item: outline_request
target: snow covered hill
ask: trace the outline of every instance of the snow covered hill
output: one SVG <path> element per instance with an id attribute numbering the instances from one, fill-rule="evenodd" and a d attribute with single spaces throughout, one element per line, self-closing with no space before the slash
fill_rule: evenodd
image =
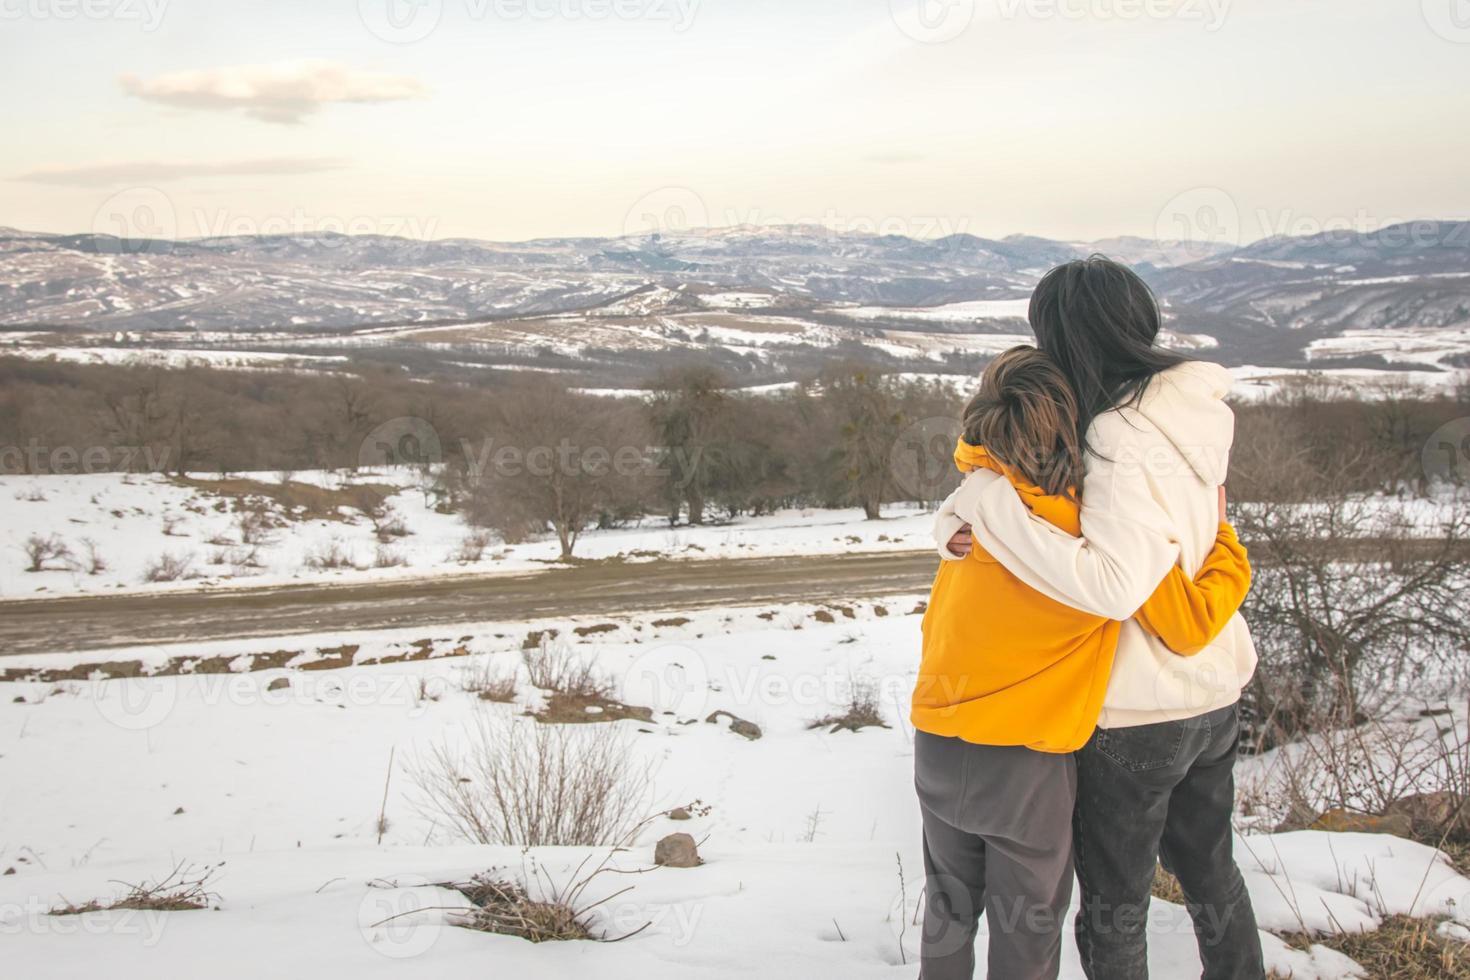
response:
<path id="1" fill-rule="evenodd" d="M 963 234 L 928 240 L 799 226 L 742 227 L 608 239 L 557 239 L 510 244 L 457 240 L 430 241 L 384 236 L 290 235 L 161 241 L 0 231 L 0 349 L 24 356 L 311 369 L 333 367 L 319 360 L 364 355 L 460 373 L 477 367 L 577 369 L 587 387 L 617 386 L 634 367 L 647 373 L 651 359 L 699 356 L 739 374 L 779 376 L 852 355 L 855 350 L 915 372 L 991 353 L 1001 335 L 1025 335 L 1025 302 L 1041 273 L 1058 262 L 1104 250 L 1136 265 L 1165 300 L 1171 329 L 1231 365 L 1409 370 L 1430 374 L 1465 365 L 1470 352 L 1470 223 L 1422 222 L 1373 232 L 1269 239 L 1237 250 L 1185 248 L 1185 244 L 1126 238 L 1070 243 L 1025 236 L 994 240 Z"/>
<path id="2" fill-rule="evenodd" d="M 813 608 L 777 607 L 707 611 L 669 622 L 619 620 L 617 630 L 576 639 L 571 649 L 608 680 L 617 699 L 652 708 L 646 718 L 573 727 L 611 732 L 648 771 L 644 803 L 651 813 L 699 801 L 685 821 L 656 817 L 625 849 L 491 846 L 464 841 L 425 801 L 410 771 L 438 746 L 463 747 L 480 721 L 534 728 L 548 693 L 531 685 L 520 652 L 541 622 L 471 627 L 430 659 L 316 670 L 284 666 L 262 671 L 3 685 L 0 776 L 9 789 L 0 816 L 0 924 L 7 972 L 32 978 L 202 976 L 251 980 L 267 974 L 427 978 L 468 971 L 514 977 L 680 980 L 755 975 L 782 980 L 833 976 L 898 980 L 914 976 L 921 869 L 906 701 L 917 664 L 918 620 L 910 600 L 857 604 L 833 620 Z M 1378 834 L 1269 833 L 1246 829 L 1236 848 L 1263 928 L 1288 933 L 1377 928 L 1397 912 L 1443 917 L 1450 935 L 1470 928 L 1470 883 L 1430 847 Z M 606 859 L 617 872 L 597 878 L 585 895 L 595 933 L 613 938 L 644 928 L 621 942 L 529 942 L 457 928 L 452 909 L 467 907 L 463 895 L 438 885 L 486 871 L 526 879 L 539 893 Z M 177 868 L 210 869 L 208 911 L 100 910 L 73 917 L 47 914 L 59 905 L 113 900 L 131 883 L 159 879 Z M 1149 918 L 1151 975 L 1165 979 L 1198 975 L 1194 939 L 1182 907 L 1157 899 Z M 1320 945 L 1293 945 L 1266 933 L 1267 965 L 1298 980 L 1362 977 L 1349 959 Z M 810 727 L 812 720 L 842 709 L 855 684 L 872 685 L 886 726 L 853 732 Z M 266 639 L 245 644 L 108 652 L 104 657 L 152 663 L 181 652 L 216 661 L 281 645 Z M 360 658 L 434 634 L 401 630 L 304 638 L 309 644 L 354 644 Z M 677 830 L 693 834 L 704 862 L 696 868 L 653 867 L 654 841 Z M 516 680 L 513 702 L 482 700 L 475 686 L 487 670 Z M 754 741 L 705 718 L 722 709 L 760 727 Z M 1069 940 L 1062 976 L 1083 976 Z"/>

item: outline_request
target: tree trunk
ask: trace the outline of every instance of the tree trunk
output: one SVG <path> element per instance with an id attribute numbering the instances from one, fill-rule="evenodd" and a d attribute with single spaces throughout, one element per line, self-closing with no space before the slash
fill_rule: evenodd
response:
<path id="1" fill-rule="evenodd" d="M 692 485 L 687 492 L 686 496 L 689 515 L 689 524 L 694 525 L 703 525 L 703 518 L 704 500 L 701 492 Z"/>

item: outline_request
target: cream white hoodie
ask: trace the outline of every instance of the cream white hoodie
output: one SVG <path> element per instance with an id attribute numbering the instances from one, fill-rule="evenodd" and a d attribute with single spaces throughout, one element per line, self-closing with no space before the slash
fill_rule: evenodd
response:
<path id="1" fill-rule="evenodd" d="M 1246 623 L 1237 613 L 1212 645 L 1192 658 L 1176 655 L 1131 619 L 1175 562 L 1193 576 L 1211 550 L 1218 528 L 1217 487 L 1225 481 L 1234 431 L 1234 415 L 1223 400 L 1233 380 L 1225 368 L 1205 362 L 1187 362 L 1153 378 L 1137 405 L 1115 409 L 1094 419 L 1088 438 L 1101 457 L 1088 455 L 1082 494 L 1080 539 L 1030 514 L 1007 479 L 984 469 L 970 474 L 939 510 L 934 534 L 942 556 L 953 560 L 945 545 L 964 522 L 972 526 L 975 542 L 1030 587 L 1075 608 L 1123 621 L 1116 658 L 1098 726 L 1116 728 L 1194 717 L 1233 703 L 1253 674 L 1257 657 Z"/>

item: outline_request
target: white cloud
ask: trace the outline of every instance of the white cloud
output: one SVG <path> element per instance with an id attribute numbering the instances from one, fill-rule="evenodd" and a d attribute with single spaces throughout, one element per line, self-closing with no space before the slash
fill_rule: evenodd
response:
<path id="1" fill-rule="evenodd" d="M 190 109 L 240 111 L 263 121 L 290 124 L 299 123 L 327 103 L 377 103 L 419 98 L 427 91 L 421 82 L 413 77 L 353 69 L 332 61 L 316 59 L 260 65 L 241 65 L 169 73 L 146 79 L 128 73 L 120 77 L 123 89 L 129 94 L 151 102 Z"/>
<path id="2" fill-rule="evenodd" d="M 147 183 L 190 177 L 273 175 L 314 173 L 342 168 L 346 163 L 336 159 L 305 157 L 279 157 L 257 159 L 204 162 L 148 162 L 144 161 L 112 163 L 71 168 L 44 169 L 20 175 L 11 179 L 39 183 L 69 186 L 106 186 Z"/>

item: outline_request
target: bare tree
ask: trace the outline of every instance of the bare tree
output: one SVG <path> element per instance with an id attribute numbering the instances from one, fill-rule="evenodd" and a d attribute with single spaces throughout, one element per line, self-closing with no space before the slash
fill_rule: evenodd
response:
<path id="1" fill-rule="evenodd" d="M 557 537 L 563 559 L 571 557 L 582 530 L 609 517 L 609 510 L 629 498 L 640 499 L 638 489 L 648 478 L 643 454 L 647 441 L 635 412 L 608 401 L 574 393 L 555 383 L 538 380 L 521 385 L 502 402 L 501 429 L 505 436 L 494 441 L 489 458 L 472 463 L 478 468 L 471 473 L 467 505 L 471 520 L 497 529 L 506 541 L 518 541 L 539 528 L 551 527 Z"/>
<path id="2" fill-rule="evenodd" d="M 725 391 L 726 381 L 718 371 L 702 366 L 662 374 L 653 386 L 655 394 L 649 405 L 650 418 L 660 445 L 660 460 L 672 523 L 677 523 L 682 502 L 687 508 L 689 524 L 698 525 L 704 522 L 705 497 L 715 479 L 713 458 L 727 450 L 729 441 L 728 412 L 729 396 Z"/>
<path id="3" fill-rule="evenodd" d="M 834 444 L 829 451 L 838 463 L 850 497 L 862 507 L 868 520 L 881 517 L 881 506 L 893 485 L 890 467 L 891 450 L 900 433 L 904 419 L 893 382 L 869 367 L 852 366 L 824 376 L 826 408 L 834 422 Z"/>

